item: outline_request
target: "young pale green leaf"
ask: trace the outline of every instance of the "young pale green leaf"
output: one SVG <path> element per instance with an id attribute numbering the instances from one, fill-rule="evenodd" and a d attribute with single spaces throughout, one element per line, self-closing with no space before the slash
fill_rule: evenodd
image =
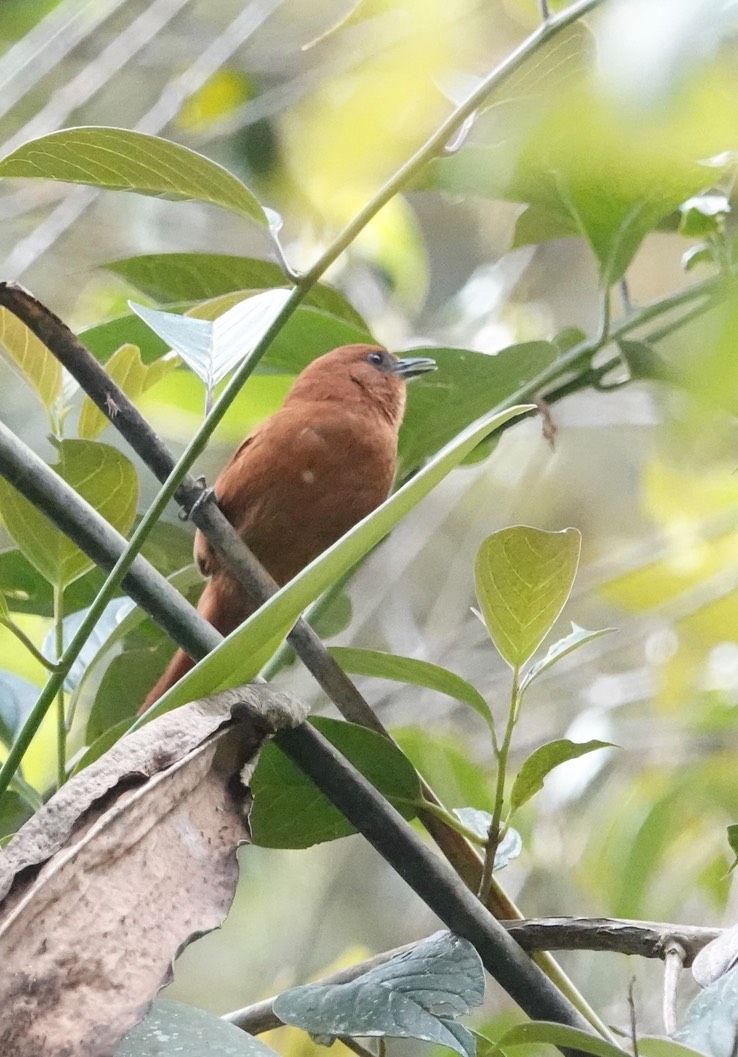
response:
<path id="1" fill-rule="evenodd" d="M 179 360 L 174 356 L 162 358 L 149 365 L 143 364 L 138 346 L 125 344 L 116 351 L 106 365 L 106 371 L 109 376 L 133 402 L 136 399 L 177 367 Z M 96 438 L 110 422 L 89 397 L 85 397 L 80 413 L 78 432 L 80 438 L 91 440 Z"/>
<path id="2" fill-rule="evenodd" d="M 691 197 L 679 207 L 680 216 L 679 233 L 687 237 L 703 238 L 718 235 L 723 229 L 725 216 L 732 211 L 728 197 L 724 194 L 707 193 Z"/>
<path id="3" fill-rule="evenodd" d="M 104 444 L 83 440 L 64 440 L 58 446 L 58 462 L 52 468 L 115 528 L 125 535 L 131 527 L 136 513 L 138 494 L 138 478 L 130 461 L 119 450 Z M 92 568 L 94 563 L 73 544 L 69 538 L 5 481 L 0 480 L 0 512 L 8 530 L 25 556 L 48 581 L 60 588 L 64 588 Z"/>
<path id="4" fill-rule="evenodd" d="M 562 658 L 584 645 L 614 630 L 613 628 L 607 628 L 594 631 L 589 631 L 580 627 L 572 622 L 572 629 L 569 634 L 553 644 L 542 659 L 533 664 L 520 681 L 520 689 L 521 693 L 543 672 L 550 668 Z"/>
<path id="5" fill-rule="evenodd" d="M 375 677 L 425 687 L 447 695 L 471 707 L 489 727 L 493 727 L 493 719 L 487 702 L 471 684 L 454 673 L 428 662 L 371 650 L 346 647 L 332 647 L 330 651 L 342 668 L 351 674 Z"/>
<path id="6" fill-rule="evenodd" d="M 173 142 L 152 135 L 116 128 L 91 126 L 64 129 L 25 143 L 0 162 L 0 177 L 27 178 L 43 178 L 178 200 L 193 200 L 216 205 L 246 217 L 265 227 L 267 223 L 264 211 L 254 196 L 240 180 L 226 169 L 200 154 Z"/>
<path id="7" fill-rule="evenodd" d="M 514 782 L 510 797 L 510 810 L 515 811 L 543 788 L 544 780 L 553 769 L 561 764 L 600 749 L 614 747 L 612 743 L 593 740 L 583 743 L 574 743 L 564 738 L 546 744 L 535 750 L 524 762 Z"/>
<path id="8" fill-rule="evenodd" d="M 516 526 L 493 533 L 480 545 L 475 564 L 475 583 L 477 596 L 487 628 L 499 652 L 512 669 L 518 669 L 531 657 L 553 625 L 569 596 L 578 564 L 581 540 L 579 531 L 572 528 L 559 532 L 550 532 L 525 526 Z"/>
<path id="9" fill-rule="evenodd" d="M 279 848 L 304 848 L 354 833 L 354 827 L 298 767 L 272 742 L 264 746 L 250 784 L 254 799 L 250 820 L 254 845 Z M 406 818 L 413 818 L 417 810 L 408 802 L 420 798 L 420 784 L 417 772 L 401 751 L 385 737 L 360 726 L 323 717 L 310 721 Z"/>
<path id="10" fill-rule="evenodd" d="M 276 317 L 290 295 L 286 289 L 276 288 L 239 301 L 212 321 L 150 309 L 129 301 L 134 312 L 176 351 L 208 388 L 212 389 L 240 362 L 246 358 Z"/>
<path id="11" fill-rule="evenodd" d="M 579 1051 L 591 1054 L 595 1057 L 625 1057 L 626 1051 L 609 1042 L 601 1037 L 570 1026 L 544 1022 L 532 1021 L 517 1025 L 503 1035 L 498 1041 L 499 1047 L 505 1052 L 506 1048 L 533 1043 L 548 1043 L 553 1046 L 573 1051 Z"/>
<path id="12" fill-rule="evenodd" d="M 201 1009 L 158 996 L 144 1018 L 123 1037 L 112 1057 L 152 1057 L 156 1054 L 175 1054 L 179 1057 L 201 1057 L 205 1054 L 215 1054 L 219 1057 L 279 1057 L 276 1053 L 262 1042 L 223 1019 Z"/>
<path id="13" fill-rule="evenodd" d="M 215 253 L 193 253 L 179 252 L 135 256 L 107 263 L 102 266 L 121 277 L 143 294 L 160 303 L 175 302 L 198 302 L 238 291 L 258 291 L 287 285 L 285 274 L 280 266 L 270 261 Z M 364 331 L 368 329 L 366 323 L 341 292 L 326 284 L 318 283 L 306 296 L 305 303 L 344 320 Z"/>
<path id="14" fill-rule="evenodd" d="M 254 678 L 270 655 L 268 651 L 275 649 L 307 606 L 348 571 L 391 531 L 393 527 L 459 463 L 470 450 L 486 436 L 530 408 L 527 404 L 484 417 L 465 430 L 426 464 L 419 473 L 277 593 L 158 701 L 149 714 L 152 715 L 212 692 L 241 684 Z"/>
<path id="15" fill-rule="evenodd" d="M 718 1045 L 708 1046 L 707 1038 L 711 1038 L 711 1033 L 706 1033 L 706 1037 L 698 1041 L 695 1036 L 691 1045 L 685 1044 L 682 1040 L 682 1033 L 681 1028 L 672 1039 L 656 1036 L 638 1036 L 638 1050 L 640 1057 L 703 1057 L 708 1054 L 712 1057 L 732 1057 L 733 1049 L 728 1047 L 728 1035 L 724 1034 Z M 697 996 L 694 1005 L 701 996 Z"/>
<path id="16" fill-rule="evenodd" d="M 308 985 L 287 990 L 274 1001 L 274 1012 L 284 1022 L 300 1027 L 313 1035 L 333 1037 L 340 1036 L 414 1038 L 443 1045 L 466 1057 L 475 1057 L 475 1040 L 468 1030 L 455 1022 L 455 1018 L 482 1002 L 484 994 L 484 973 L 479 955 L 468 941 L 448 932 L 438 932 L 414 947 L 348 983 L 337 985 Z"/>
<path id="17" fill-rule="evenodd" d="M 5 308 L 0 308 L 0 346 L 15 367 L 36 392 L 46 408 L 51 408 L 61 389 L 62 370 L 59 361 L 48 351 L 44 345 L 15 315 Z"/>

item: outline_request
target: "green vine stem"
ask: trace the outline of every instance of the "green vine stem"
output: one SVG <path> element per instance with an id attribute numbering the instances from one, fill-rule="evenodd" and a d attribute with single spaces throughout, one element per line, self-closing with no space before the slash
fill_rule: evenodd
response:
<path id="1" fill-rule="evenodd" d="M 486 904 L 491 890 L 496 853 L 504 834 L 501 829 L 508 758 L 513 735 L 519 712 L 521 696 L 519 686 L 520 669 L 516 667 L 513 672 L 509 712 L 502 741 L 496 751 L 497 774 L 493 810 L 486 843 L 482 876 L 479 889 L 479 896 L 482 902 Z"/>
<path id="2" fill-rule="evenodd" d="M 57 754 L 57 783 L 60 788 L 66 780 L 66 746 L 67 740 L 66 717 L 65 711 L 66 707 L 64 687 L 64 676 L 59 677 L 60 673 L 56 673 L 56 710 Z M 55 643 L 55 653 L 58 663 L 62 660 L 64 651 L 63 640 L 63 620 L 64 616 L 63 597 L 64 588 L 56 583 L 53 589 L 53 620 Z"/>
<path id="3" fill-rule="evenodd" d="M 47 658 L 43 654 L 26 634 L 12 619 L 4 617 L 0 619 L 0 624 L 13 634 L 30 654 L 34 660 L 50 672 L 54 672 L 58 670 L 58 665 Z"/>

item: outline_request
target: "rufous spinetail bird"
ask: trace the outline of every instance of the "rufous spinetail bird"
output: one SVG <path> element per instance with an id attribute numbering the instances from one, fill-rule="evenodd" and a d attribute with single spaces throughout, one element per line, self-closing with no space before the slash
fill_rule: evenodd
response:
<path id="1" fill-rule="evenodd" d="M 215 480 L 214 491 L 219 507 L 252 552 L 281 587 L 388 497 L 395 473 L 398 437 L 406 400 L 405 381 L 437 367 L 430 358 L 400 358 L 376 345 L 355 344 L 339 347 L 315 359 L 298 375 L 280 410 L 260 424 L 242 443 Z M 229 572 L 199 530 L 195 537 L 194 556 L 202 575 L 209 578 L 197 607 L 202 616 L 227 636 L 258 607 Z M 192 659 L 180 649 L 146 698 L 141 713 L 195 665 Z"/>

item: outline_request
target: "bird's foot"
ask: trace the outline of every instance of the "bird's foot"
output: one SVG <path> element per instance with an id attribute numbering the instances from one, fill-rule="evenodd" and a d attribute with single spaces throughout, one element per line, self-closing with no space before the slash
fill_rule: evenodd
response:
<path id="1" fill-rule="evenodd" d="M 180 513 L 180 519 L 184 521 L 193 520 L 194 517 L 203 506 L 212 501 L 219 502 L 214 488 L 206 486 L 206 480 L 204 476 L 199 476 L 195 481 L 201 489 L 201 491 L 188 511 L 183 509 Z"/>

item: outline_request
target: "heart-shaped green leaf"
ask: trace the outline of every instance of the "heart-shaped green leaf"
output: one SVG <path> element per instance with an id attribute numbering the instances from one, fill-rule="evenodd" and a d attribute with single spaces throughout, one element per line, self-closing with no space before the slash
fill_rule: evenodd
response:
<path id="1" fill-rule="evenodd" d="M 559 532 L 551 532 L 524 526 L 516 526 L 493 533 L 480 545 L 475 564 L 475 582 L 477 596 L 487 628 L 501 655 L 513 669 L 519 669 L 533 654 L 553 625 L 569 595 L 578 564 L 581 540 L 579 531 L 572 528 Z"/>

